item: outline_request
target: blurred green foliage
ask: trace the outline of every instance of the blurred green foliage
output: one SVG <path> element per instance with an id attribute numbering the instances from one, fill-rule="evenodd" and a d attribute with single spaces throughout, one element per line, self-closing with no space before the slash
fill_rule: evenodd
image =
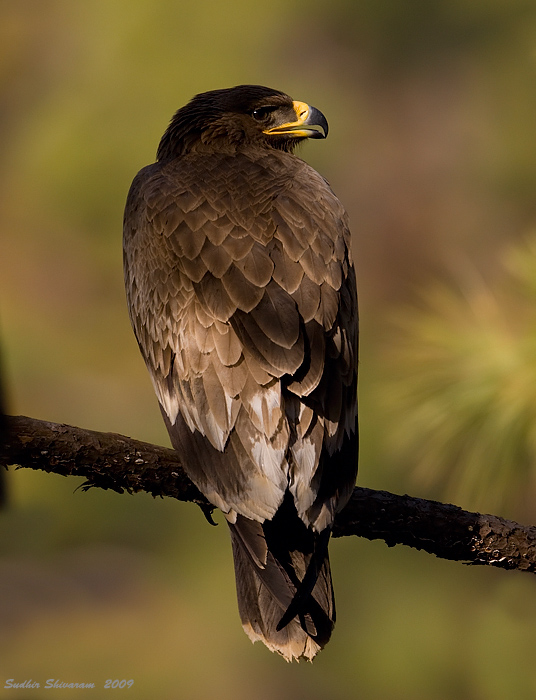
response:
<path id="1" fill-rule="evenodd" d="M 528 488 L 533 497 L 536 478 L 536 242 L 534 237 L 504 254 L 510 274 L 491 288 L 474 270 L 449 284 L 434 282 L 420 289 L 420 305 L 406 303 L 393 313 L 392 325 L 384 356 L 386 370 L 381 390 L 393 427 L 389 435 L 391 458 L 413 472 L 415 482 L 426 487 L 435 486 L 436 495 L 478 509 L 499 509 L 523 502 Z M 535 509 L 527 498 L 528 517 L 533 516 Z"/>
<path id="2" fill-rule="evenodd" d="M 154 0 L 6 0 L 0 7 L 0 318 L 10 411 L 167 444 L 167 436 L 127 319 L 122 285 L 121 220 L 125 196 L 135 171 L 152 160 L 160 137 L 174 111 L 196 92 L 248 82 L 272 85 L 321 108 L 331 122 L 328 142 L 306 144 L 301 154 L 328 178 L 350 213 L 361 301 L 362 339 L 360 394 L 362 435 L 361 485 L 424 496 L 453 497 L 463 507 L 506 508 L 498 514 L 529 519 L 534 511 L 534 242 L 526 233 L 534 228 L 536 177 L 536 7 L 531 0 L 455 1 L 346 0 L 270 3 Z M 339 618 L 333 639 L 313 665 L 288 666 L 242 634 L 236 609 L 230 547 L 225 525 L 210 529 L 194 505 L 76 489 L 76 481 L 33 472 L 9 472 L 11 507 L 0 515 L 0 696 L 39 700 L 51 691 L 4 691 L 4 679 L 95 681 L 99 689 L 107 678 L 134 678 L 129 698 L 218 698 L 372 700 L 532 700 L 536 693 L 534 664 L 536 609 L 532 579 L 503 572 L 471 569 L 419 553 L 348 538 L 331 544 Z M 79 697 L 76 691 L 61 690 L 61 698 Z"/>

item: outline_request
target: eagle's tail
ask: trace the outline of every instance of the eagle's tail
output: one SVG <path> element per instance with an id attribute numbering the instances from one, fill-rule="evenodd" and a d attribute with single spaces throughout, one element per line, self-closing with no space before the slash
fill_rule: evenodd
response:
<path id="1" fill-rule="evenodd" d="M 295 512 L 292 524 L 288 517 L 279 515 L 281 508 L 272 521 L 261 524 L 239 516 L 235 524 L 230 524 L 235 570 L 239 611 L 244 629 L 252 641 L 262 641 L 270 650 L 279 652 L 288 662 L 303 657 L 311 660 L 329 640 L 335 621 L 335 609 L 328 553 L 329 529 L 319 534 L 307 529 Z"/>

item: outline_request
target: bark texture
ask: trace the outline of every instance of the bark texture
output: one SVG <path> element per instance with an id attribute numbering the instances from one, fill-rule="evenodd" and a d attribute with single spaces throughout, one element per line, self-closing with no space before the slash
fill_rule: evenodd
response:
<path id="1" fill-rule="evenodd" d="M 333 537 L 354 535 L 372 540 L 381 539 L 389 546 L 400 544 L 423 550 L 438 557 L 476 565 L 485 565 L 531 572 L 536 571 L 536 527 L 523 525 L 492 515 L 469 512 L 453 505 L 386 492 L 357 487 L 345 509 L 336 518 Z M 85 479 L 82 488 L 96 487 L 131 493 L 145 491 L 153 495 L 197 503 L 209 519 L 213 508 L 185 475 L 180 456 L 176 451 L 112 433 L 98 432 L 21 416 L 12 417 L 7 416 L 7 437 L 0 447 L 0 465 L 34 469 L 67 476 L 79 476 Z"/>

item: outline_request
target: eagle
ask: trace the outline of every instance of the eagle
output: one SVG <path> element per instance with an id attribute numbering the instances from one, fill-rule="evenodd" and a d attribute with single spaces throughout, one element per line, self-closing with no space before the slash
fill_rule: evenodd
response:
<path id="1" fill-rule="evenodd" d="M 327 545 L 335 517 L 348 501 L 356 481 L 358 440 L 357 413 L 358 318 L 356 284 L 347 214 L 325 179 L 293 153 L 302 141 L 327 137 L 328 124 L 321 111 L 274 89 L 252 84 L 200 93 L 175 113 L 158 146 L 156 162 L 143 168 L 132 182 L 124 214 L 124 275 L 131 324 L 150 375 L 173 447 L 180 453 L 186 474 L 212 504 L 224 513 L 231 533 L 239 612 L 244 630 L 253 642 L 259 640 L 289 661 L 312 658 L 329 640 L 336 617 Z"/>

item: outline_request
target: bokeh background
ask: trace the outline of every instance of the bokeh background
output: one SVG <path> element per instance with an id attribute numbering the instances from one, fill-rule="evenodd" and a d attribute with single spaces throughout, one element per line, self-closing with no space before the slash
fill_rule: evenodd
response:
<path id="1" fill-rule="evenodd" d="M 4 0 L 0 7 L 0 310 L 3 364 L 10 412 L 168 444 L 158 407 L 128 323 L 122 284 L 121 219 L 126 192 L 136 171 L 151 161 L 171 114 L 196 92 L 248 82 L 270 85 L 321 108 L 331 124 L 329 140 L 305 144 L 300 154 L 327 177 L 351 215 L 362 319 L 360 408 L 363 444 L 359 484 L 443 500 L 530 523 L 536 516 L 536 6 L 533 0 L 409 0 L 272 0 L 271 4 L 231 0 Z M 77 480 L 13 469 L 8 475 L 9 506 L 0 512 L 0 696 L 29 700 L 119 694 L 134 700 L 230 699 L 329 700 L 533 700 L 536 694 L 536 584 L 529 575 L 466 567 L 418 552 L 350 538 L 333 541 L 331 549 L 339 618 L 333 639 L 313 664 L 289 665 L 243 635 L 236 608 L 230 546 L 224 523 L 211 529 L 195 505 L 76 488 Z M 8 679 L 96 683 L 96 691 L 4 690 Z M 106 679 L 134 679 L 131 689 L 103 691 Z"/>

